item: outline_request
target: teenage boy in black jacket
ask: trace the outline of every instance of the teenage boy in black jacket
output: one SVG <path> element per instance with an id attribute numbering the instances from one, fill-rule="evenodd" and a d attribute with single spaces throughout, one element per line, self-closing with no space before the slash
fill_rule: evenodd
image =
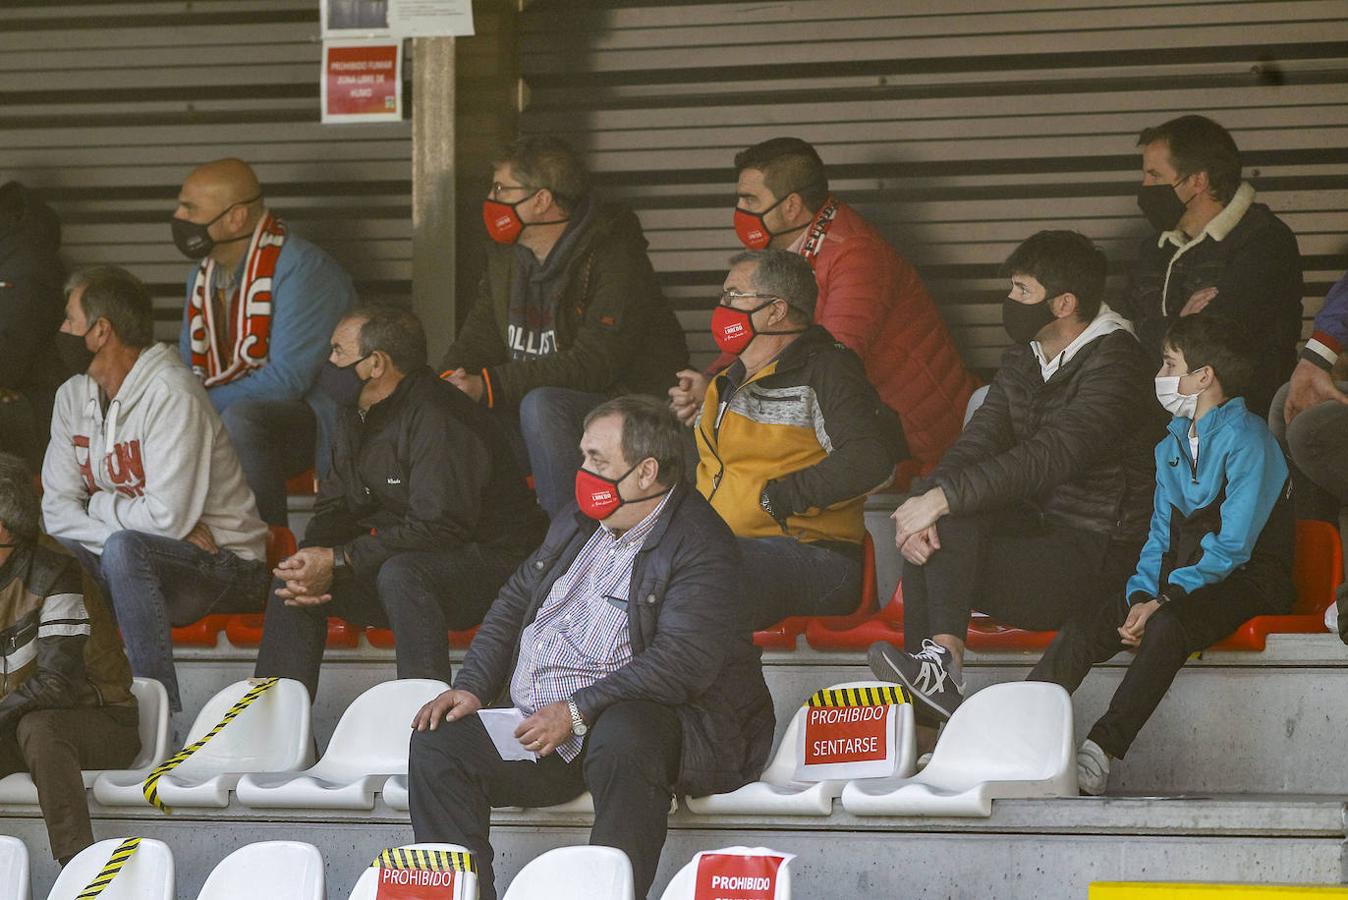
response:
<path id="1" fill-rule="evenodd" d="M 332 338 L 332 353 L 317 382 L 340 406 L 331 476 L 324 479 L 302 549 L 276 568 L 256 671 L 259 676 L 292 676 L 315 693 L 329 615 L 393 629 L 397 646 L 397 677 L 449 680 L 448 631 L 477 624 L 503 582 L 540 539 L 545 525 L 507 446 L 483 410 L 427 368 L 425 332 L 413 313 L 392 307 L 370 306 L 358 309 L 340 322 Z"/>

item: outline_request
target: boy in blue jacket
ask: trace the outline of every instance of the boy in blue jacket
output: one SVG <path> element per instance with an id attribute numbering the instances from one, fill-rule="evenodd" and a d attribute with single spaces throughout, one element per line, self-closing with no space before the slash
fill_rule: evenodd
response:
<path id="1" fill-rule="evenodd" d="M 1291 571 L 1294 531 L 1288 468 L 1281 449 L 1262 418 L 1249 412 L 1241 396 L 1254 369 L 1255 353 L 1240 324 L 1213 315 L 1180 318 L 1167 332 L 1162 366 L 1156 378 L 1157 399 L 1174 417 L 1155 452 L 1157 484 L 1149 535 L 1123 596 L 1067 623 L 1028 678 L 1057 683 L 1073 692 L 1093 665 L 1107 660 L 1127 647 L 1137 651 L 1104 716 L 1093 726 L 1076 759 L 1081 793 L 1100 796 L 1106 789 L 1111 760 L 1122 758 L 1189 656 L 1223 639 L 1253 616 L 1288 613 L 1294 596 Z"/>

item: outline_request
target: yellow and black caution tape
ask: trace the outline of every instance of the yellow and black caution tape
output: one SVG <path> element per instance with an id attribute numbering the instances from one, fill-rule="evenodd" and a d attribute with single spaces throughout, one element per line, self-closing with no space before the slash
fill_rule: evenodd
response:
<path id="1" fill-rule="evenodd" d="M 172 810 L 159 800 L 157 786 L 161 777 L 177 768 L 205 745 L 255 701 L 273 687 L 280 679 L 274 677 L 264 679 L 249 689 L 225 714 L 220 721 L 200 739 L 176 753 L 166 761 L 155 768 L 144 781 L 142 788 L 145 797 L 148 802 L 168 815 Z"/>
<path id="2" fill-rule="evenodd" d="M 76 900 L 89 900 L 100 895 L 113 880 L 130 859 L 134 856 L 143 838 L 137 837 L 125 838 L 116 849 L 115 848 L 108 861 L 100 871 L 82 891 L 76 895 Z"/>
<path id="3" fill-rule="evenodd" d="M 406 848 L 390 848 L 382 851 L 372 862 L 371 867 L 404 870 L 420 870 L 470 872 L 476 873 L 476 863 L 471 853 L 456 851 L 441 851 Z"/>
<path id="4" fill-rule="evenodd" d="M 899 685 L 873 687 L 822 689 L 812 694 L 807 703 L 808 707 L 825 707 L 829 708 L 896 705 L 910 703 L 911 699 L 906 689 Z"/>

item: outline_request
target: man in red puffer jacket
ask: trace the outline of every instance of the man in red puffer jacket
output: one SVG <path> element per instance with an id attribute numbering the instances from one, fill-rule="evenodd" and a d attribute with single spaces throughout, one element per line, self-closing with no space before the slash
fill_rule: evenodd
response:
<path id="1" fill-rule="evenodd" d="M 884 402 L 900 415 L 907 444 L 922 472 L 928 472 L 959 435 L 967 402 L 978 381 L 966 368 L 915 267 L 898 254 L 880 233 L 854 210 L 831 195 L 823 164 L 813 146 L 798 138 L 780 137 L 752 146 L 735 156 L 738 174 L 735 228 L 741 242 L 751 249 L 773 247 L 797 251 L 814 265 L 819 291 L 814 320 L 861 357 L 867 376 Z M 705 393 L 707 375 L 685 370 L 670 393 L 674 409 L 684 421 L 691 421 Z M 712 375 L 733 360 L 723 356 L 707 372 Z"/>

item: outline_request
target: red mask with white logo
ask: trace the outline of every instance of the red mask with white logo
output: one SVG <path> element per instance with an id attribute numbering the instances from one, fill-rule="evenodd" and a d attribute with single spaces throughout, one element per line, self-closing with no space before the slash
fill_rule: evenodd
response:
<path id="1" fill-rule="evenodd" d="M 782 203 L 790 194 L 783 197 L 761 212 L 754 212 L 739 207 L 735 208 L 733 220 L 736 233 L 742 244 L 747 248 L 753 250 L 767 249 L 773 237 L 788 232 L 773 232 L 767 227 L 765 219 L 766 215 Z M 794 228 L 787 231 L 794 231 L 800 229 Z"/>
<path id="2" fill-rule="evenodd" d="M 524 229 L 532 225 L 543 225 L 560 224 L 570 220 L 559 219 L 542 222 L 525 223 L 519 216 L 517 208 L 537 195 L 538 191 L 533 193 L 514 203 L 509 203 L 488 198 L 483 201 L 483 220 L 488 234 L 495 243 L 508 245 L 516 243 Z"/>
<path id="3" fill-rule="evenodd" d="M 672 487 L 636 501 L 629 501 L 622 497 L 619 486 L 640 464 L 639 461 L 618 478 L 610 479 L 582 468 L 577 470 L 575 486 L 576 500 L 580 511 L 589 517 L 599 521 L 606 520 L 627 502 L 639 502 L 661 496 L 670 491 Z"/>
<path id="4" fill-rule="evenodd" d="M 784 335 L 801 333 L 806 329 L 796 329 L 785 331 L 760 331 L 753 325 L 752 316 L 775 302 L 771 299 L 752 310 L 743 310 L 724 305 L 718 305 L 713 312 L 711 322 L 711 330 L 714 341 L 722 352 L 733 355 L 740 355 L 757 335 Z"/>

